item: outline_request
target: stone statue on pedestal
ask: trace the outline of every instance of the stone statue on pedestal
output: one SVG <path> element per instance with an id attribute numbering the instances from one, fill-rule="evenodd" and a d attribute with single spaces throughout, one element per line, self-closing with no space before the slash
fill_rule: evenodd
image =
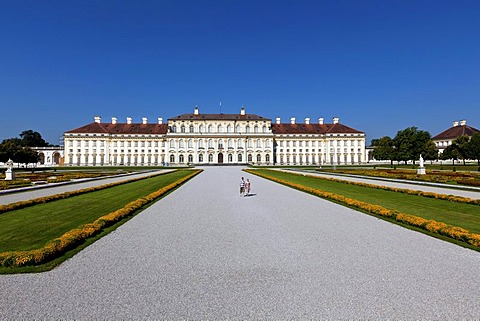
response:
<path id="1" fill-rule="evenodd" d="M 14 180 L 15 178 L 15 174 L 13 170 L 12 170 L 14 163 L 10 158 L 6 163 L 5 163 L 7 167 L 5 180 Z"/>
<path id="2" fill-rule="evenodd" d="M 424 160 L 421 154 L 420 155 L 419 160 L 419 164 L 420 166 L 417 171 L 417 174 L 420 175 L 425 175 L 426 173 L 424 165 Z"/>

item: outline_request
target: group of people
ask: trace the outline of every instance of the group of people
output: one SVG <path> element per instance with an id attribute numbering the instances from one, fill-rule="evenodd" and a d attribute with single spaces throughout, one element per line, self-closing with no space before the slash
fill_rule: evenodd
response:
<path id="1" fill-rule="evenodd" d="M 240 186 L 240 197 L 242 196 L 244 197 L 249 195 L 251 188 L 251 184 L 248 178 L 245 182 L 245 180 L 244 177 L 241 177 Z"/>

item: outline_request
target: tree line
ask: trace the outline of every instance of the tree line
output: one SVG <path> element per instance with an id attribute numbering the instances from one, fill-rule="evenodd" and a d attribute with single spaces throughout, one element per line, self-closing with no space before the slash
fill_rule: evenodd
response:
<path id="1" fill-rule="evenodd" d="M 19 164 L 37 163 L 39 159 L 38 153 L 30 147 L 44 147 L 53 146 L 45 141 L 42 137 L 40 133 L 32 130 L 24 130 L 18 137 L 5 139 L 0 143 L 0 162 L 6 163 L 10 159 Z"/>
<path id="2" fill-rule="evenodd" d="M 391 138 L 387 136 L 382 137 L 378 139 L 372 139 L 371 144 L 373 148 L 372 155 L 376 160 L 389 160 L 392 165 L 394 161 L 406 163 L 411 160 L 415 165 L 415 161 L 419 159 L 420 155 L 426 160 L 452 160 L 454 162 L 458 160 L 462 160 L 464 164 L 466 159 L 477 160 L 480 167 L 480 133 L 475 133 L 472 137 L 464 136 L 457 137 L 440 155 L 431 137 L 430 133 L 426 131 L 420 130 L 416 127 L 410 127 L 403 130 L 398 131 L 395 137 Z"/>

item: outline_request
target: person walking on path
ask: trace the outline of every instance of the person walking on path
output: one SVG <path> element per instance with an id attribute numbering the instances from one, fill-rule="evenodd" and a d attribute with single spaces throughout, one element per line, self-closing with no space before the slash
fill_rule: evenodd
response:
<path id="1" fill-rule="evenodd" d="M 240 196 L 246 196 L 244 195 L 245 193 L 245 182 L 244 177 L 241 177 L 240 186 Z"/>
<path id="2" fill-rule="evenodd" d="M 248 178 L 245 183 L 245 196 L 248 196 L 250 192 L 251 186 L 251 184 Z"/>

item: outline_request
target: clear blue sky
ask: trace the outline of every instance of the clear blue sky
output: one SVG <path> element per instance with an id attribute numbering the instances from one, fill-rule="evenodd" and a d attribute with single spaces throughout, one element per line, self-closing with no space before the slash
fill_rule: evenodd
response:
<path id="1" fill-rule="evenodd" d="M 367 133 L 368 140 L 387 135 L 393 137 L 398 130 L 414 125 L 435 135 L 451 126 L 452 121 L 466 119 L 469 125 L 480 128 L 480 0 L 459 0 L 303 1 L 200 1 L 106 1 L 36 1 L 0 1 L 0 139 L 15 137 L 23 130 L 35 129 L 50 143 L 58 144 L 63 132 L 91 123 L 96 115 L 108 122 L 114 116 L 124 123 L 127 116 L 139 123 L 144 116 L 152 123 L 159 117 L 167 118 L 191 112 L 196 104 L 202 113 L 217 113 L 222 100 L 222 113 L 238 113 L 243 104 L 248 112 L 271 118 L 280 117 L 287 123 L 292 116 L 302 123 L 305 117 L 330 119 L 340 116 L 340 122 Z"/>

